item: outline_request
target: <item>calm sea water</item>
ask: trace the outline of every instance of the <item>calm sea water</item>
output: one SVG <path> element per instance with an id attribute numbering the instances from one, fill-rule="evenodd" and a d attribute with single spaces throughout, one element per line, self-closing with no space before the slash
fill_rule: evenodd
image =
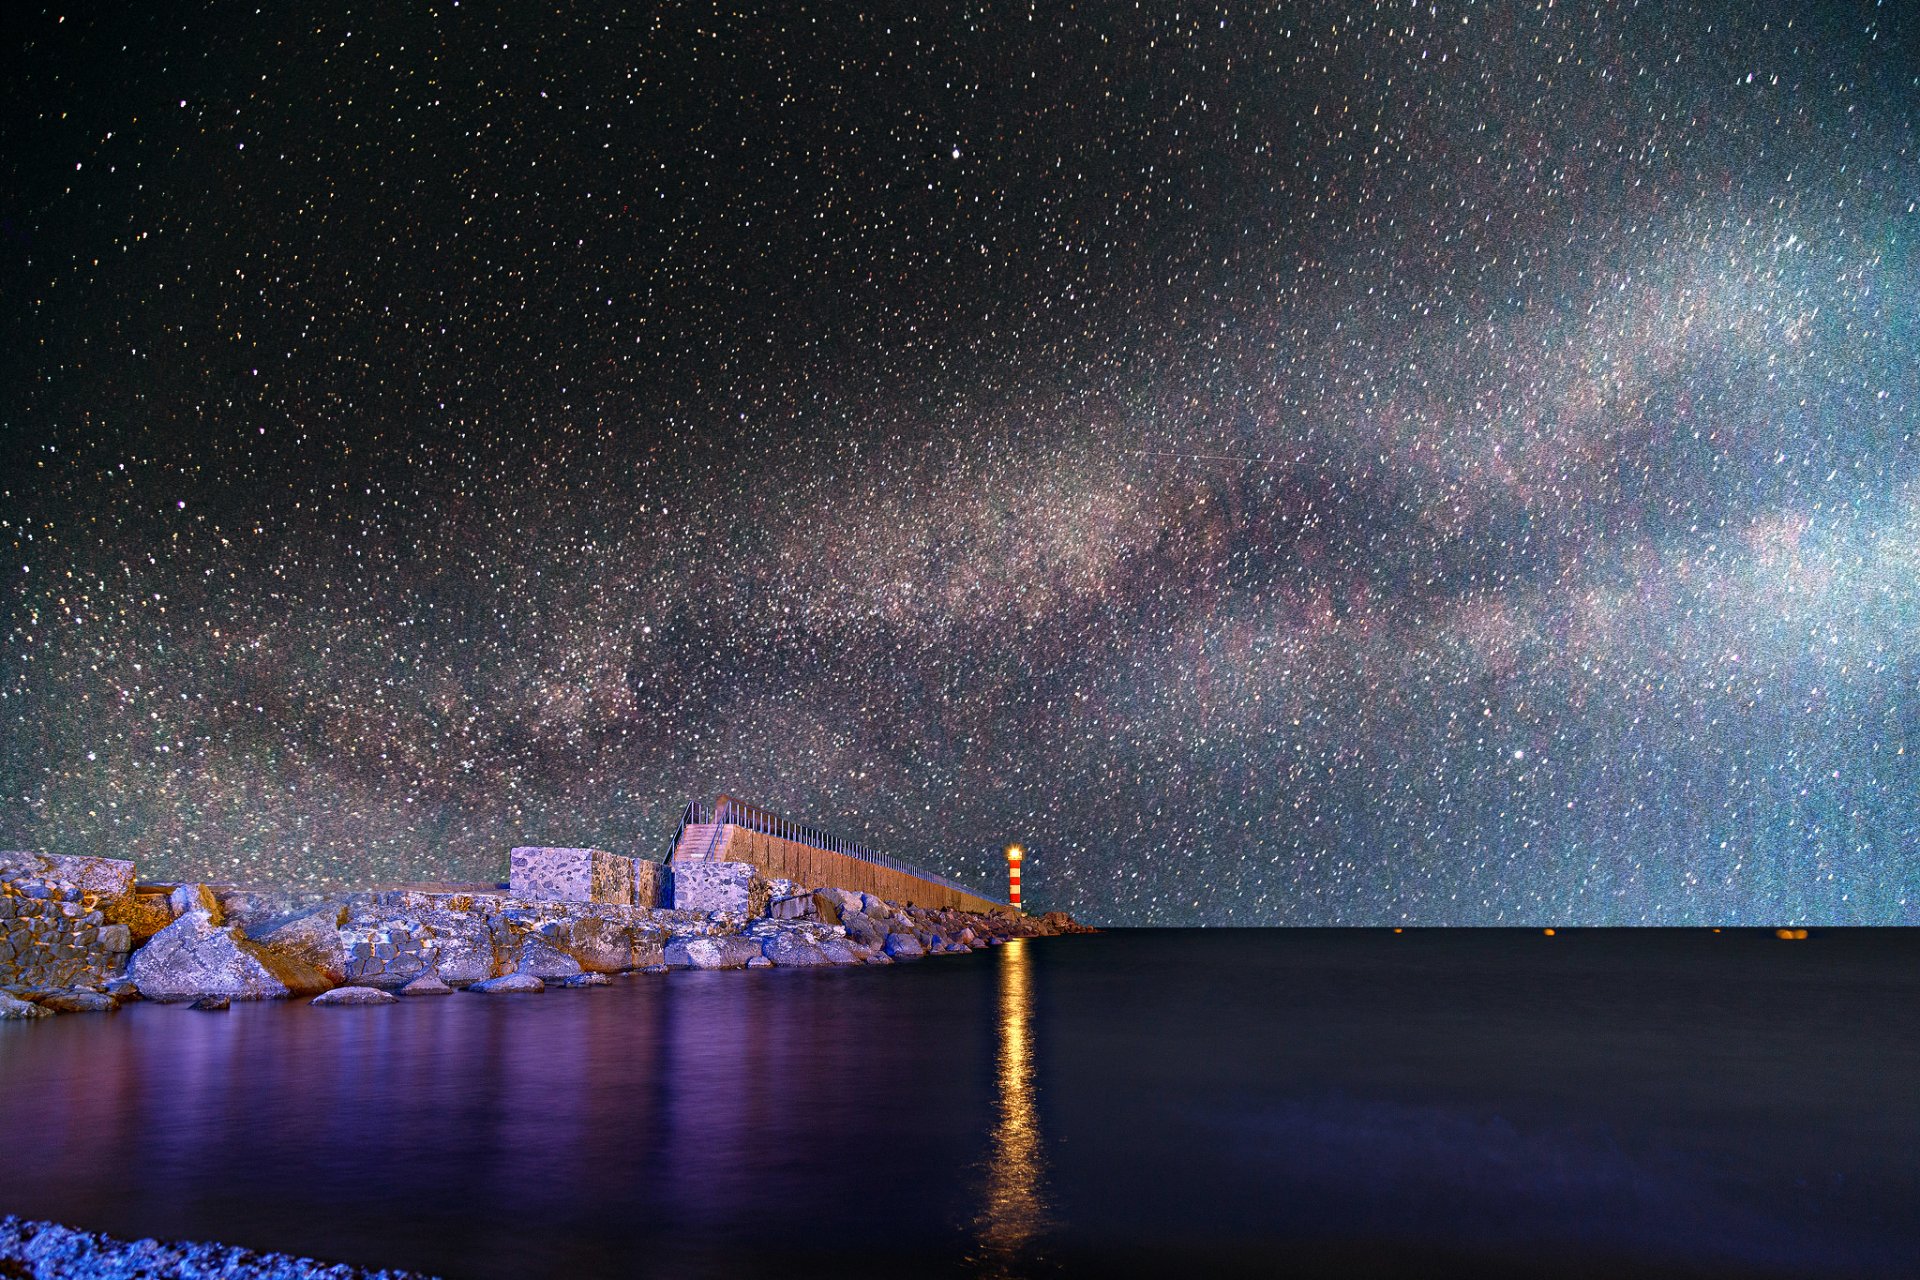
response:
<path id="1" fill-rule="evenodd" d="M 460 995 L 367 1009 L 265 1003 L 214 1015 L 143 1004 L 115 1014 L 0 1026 L 0 1209 L 125 1235 L 204 1239 L 458 1277 L 597 1276 L 1232 1274 L 1920 1275 L 1920 935 L 1834 931 L 1792 944 L 1755 932 L 1118 931 L 880 969 L 665 975 L 522 998 Z"/>

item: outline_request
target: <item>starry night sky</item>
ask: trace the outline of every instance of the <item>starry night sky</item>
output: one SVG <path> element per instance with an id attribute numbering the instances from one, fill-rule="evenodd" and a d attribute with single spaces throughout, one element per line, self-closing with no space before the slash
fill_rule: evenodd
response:
<path id="1" fill-rule="evenodd" d="M 1902 6 L 1489 4 L 659 5 L 632 9 L 438 4 L 73 6 L 12 21 L 0 124 L 0 545 L 0 846 L 138 857 L 149 879 L 498 879 L 512 843 L 586 844 L 658 857 L 689 797 L 730 791 L 960 877 L 998 886 L 1005 841 L 1028 842 L 1029 902 L 1115 923 L 1920 923 L 1920 136 L 1920 39 Z"/>

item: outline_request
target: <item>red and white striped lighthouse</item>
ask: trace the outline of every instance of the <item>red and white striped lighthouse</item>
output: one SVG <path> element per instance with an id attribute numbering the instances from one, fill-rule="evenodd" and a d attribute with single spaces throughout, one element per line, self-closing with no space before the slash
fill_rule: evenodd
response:
<path id="1" fill-rule="evenodd" d="M 1025 851 L 1020 844 L 1009 844 L 1005 851 L 1008 863 L 1009 881 L 1009 902 L 1016 912 L 1021 910 L 1021 869 Z"/>

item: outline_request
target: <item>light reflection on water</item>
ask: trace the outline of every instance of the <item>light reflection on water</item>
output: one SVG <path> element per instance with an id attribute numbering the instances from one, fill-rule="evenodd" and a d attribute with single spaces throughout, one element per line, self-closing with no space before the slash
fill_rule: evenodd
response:
<path id="1" fill-rule="evenodd" d="M 999 950 L 997 1090 L 996 1113 L 981 1212 L 975 1223 L 984 1255 L 983 1276 L 1004 1276 L 1048 1225 L 1044 1180 L 1046 1170 L 1037 1102 L 1033 1057 L 1030 960 L 1025 939 L 1012 939 Z"/>

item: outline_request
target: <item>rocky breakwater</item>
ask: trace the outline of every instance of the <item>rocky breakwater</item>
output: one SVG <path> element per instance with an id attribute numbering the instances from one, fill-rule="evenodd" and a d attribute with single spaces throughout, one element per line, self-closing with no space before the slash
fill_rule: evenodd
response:
<path id="1" fill-rule="evenodd" d="M 248 889 L 219 885 L 135 886 L 129 862 L 102 869 L 11 856 L 0 890 L 8 921 L 31 921 L 8 931 L 7 963 L 0 967 L 0 1017 L 42 1017 L 54 1012 L 106 1011 L 137 997 L 219 1010 L 234 1001 L 313 997 L 344 988 L 329 1004 L 380 1004 L 379 992 L 416 996 L 462 989 L 501 994 L 604 984 L 607 975 L 689 969 L 806 968 L 888 964 L 979 949 L 1017 938 L 1086 931 L 1061 913 L 1037 917 L 914 907 L 855 892 L 762 879 L 744 864 L 704 864 L 675 888 L 675 908 L 529 899 L 504 890 L 376 890 L 339 894 Z"/>

